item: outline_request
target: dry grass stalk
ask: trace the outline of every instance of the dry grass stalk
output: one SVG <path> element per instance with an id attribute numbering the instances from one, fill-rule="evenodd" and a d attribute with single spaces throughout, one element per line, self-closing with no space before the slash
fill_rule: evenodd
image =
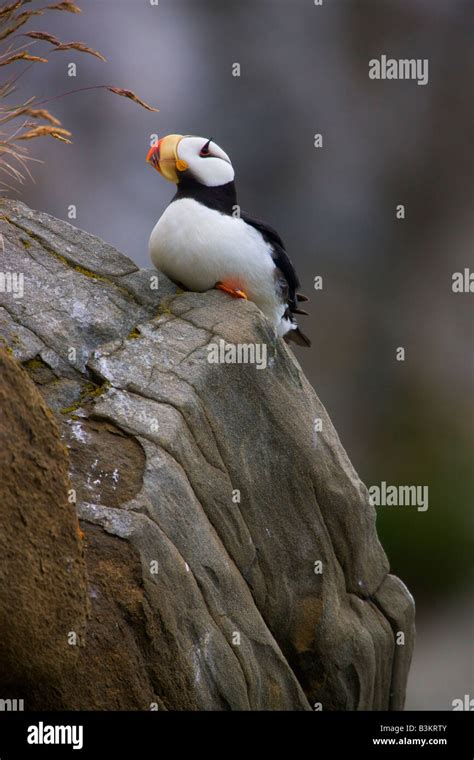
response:
<path id="1" fill-rule="evenodd" d="M 71 132 L 61 126 L 61 122 L 43 106 L 47 103 L 69 94 L 91 89 L 105 89 L 113 93 L 131 100 L 149 111 L 157 111 L 130 90 L 106 85 L 99 85 L 81 88 L 40 102 L 35 97 L 31 97 L 20 103 L 11 103 L 10 99 L 16 88 L 16 82 L 30 67 L 39 63 L 47 63 L 49 59 L 31 52 L 31 48 L 38 44 L 47 44 L 53 52 L 73 50 L 93 56 L 103 61 L 107 60 L 101 53 L 81 42 L 63 42 L 54 35 L 43 31 L 18 31 L 33 18 L 53 11 L 63 11 L 75 14 L 82 12 L 73 0 L 66 0 L 48 5 L 35 5 L 39 0 L 16 0 L 0 3 L 0 67 L 26 62 L 29 66 L 0 84 L 0 172 L 22 185 L 28 175 L 32 179 L 27 162 L 34 160 L 22 143 L 34 139 L 48 136 L 65 143 L 71 143 Z M 0 192 L 4 192 L 6 188 L 13 189 L 6 182 L 0 181 Z M 28 42 L 18 42 L 22 38 Z"/>

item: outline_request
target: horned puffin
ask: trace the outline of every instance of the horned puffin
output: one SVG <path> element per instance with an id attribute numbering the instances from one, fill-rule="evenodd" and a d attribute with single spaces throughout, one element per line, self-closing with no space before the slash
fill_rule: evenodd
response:
<path id="1" fill-rule="evenodd" d="M 253 301 L 273 324 L 278 335 L 304 346 L 311 346 L 310 341 L 299 328 L 294 315 L 308 313 L 299 308 L 298 303 L 308 299 L 297 291 L 299 280 L 279 234 L 267 224 L 239 210 L 234 179 L 234 170 L 228 155 L 211 139 L 187 135 L 170 134 L 154 142 L 147 155 L 147 160 L 163 177 L 177 185 L 176 193 L 155 226 L 150 236 L 149 251 L 152 264 L 176 283 L 189 290 L 201 292 L 217 288 L 237 298 L 244 298 Z"/>

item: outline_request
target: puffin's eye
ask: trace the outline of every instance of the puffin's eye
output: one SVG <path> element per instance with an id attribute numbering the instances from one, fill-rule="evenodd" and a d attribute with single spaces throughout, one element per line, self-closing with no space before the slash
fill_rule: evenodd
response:
<path id="1" fill-rule="evenodd" d="M 212 138 L 211 137 L 204 145 L 201 149 L 199 153 L 200 157 L 208 157 L 211 155 L 209 149 L 210 143 L 212 142 Z"/>

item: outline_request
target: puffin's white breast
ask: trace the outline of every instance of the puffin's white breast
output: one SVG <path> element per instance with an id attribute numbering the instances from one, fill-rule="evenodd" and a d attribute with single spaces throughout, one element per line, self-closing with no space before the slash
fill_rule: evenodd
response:
<path id="1" fill-rule="evenodd" d="M 214 287 L 217 282 L 230 282 L 233 286 L 241 289 L 274 321 L 283 309 L 277 294 L 274 277 L 275 267 L 271 254 L 271 247 L 256 230 L 239 218 L 225 215 L 192 199 L 185 198 L 173 202 L 169 205 L 153 229 L 149 244 L 150 257 L 154 266 L 175 281 L 180 282 L 190 290 L 205 291 Z"/>

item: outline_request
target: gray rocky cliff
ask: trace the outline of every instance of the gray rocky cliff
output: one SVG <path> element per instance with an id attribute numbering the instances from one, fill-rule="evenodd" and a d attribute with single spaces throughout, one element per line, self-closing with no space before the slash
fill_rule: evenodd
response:
<path id="1" fill-rule="evenodd" d="M 203 294 L 183 293 L 154 270 L 141 270 L 114 248 L 71 225 L 5 199 L 0 202 L 3 272 L 23 274 L 24 293 L 0 292 L 0 333 L 3 352 L 0 367 L 2 469 L 10 470 L 16 449 L 25 452 L 19 433 L 40 447 L 38 410 L 52 410 L 51 419 L 41 411 L 50 459 L 66 457 L 69 471 L 55 473 L 55 487 L 47 492 L 38 456 L 23 466 L 39 475 L 11 497 L 11 479 L 1 477 L 0 498 L 7 534 L 30 546 L 31 561 L 42 565 L 51 618 L 52 642 L 46 647 L 43 633 L 36 649 L 44 654 L 36 671 L 24 667 L 25 645 L 2 660 L 0 686 L 32 708 L 72 709 L 309 710 L 320 704 L 323 710 L 402 709 L 414 637 L 414 601 L 401 581 L 389 574 L 388 562 L 376 534 L 375 511 L 323 407 L 290 350 L 274 333 L 255 306 L 215 291 Z M 11 614 L 15 583 L 22 585 L 21 574 L 9 572 L 8 591 L 0 590 L 0 614 L 10 640 L 25 638 L 29 626 L 34 627 L 36 583 L 28 584 L 17 616 Z M 208 345 L 220 342 L 267 346 L 267 365 L 209 363 Z M 37 523 L 59 525 L 52 553 L 50 532 L 32 547 L 28 534 Z M 65 557 L 74 559 L 72 572 L 64 574 Z M 77 645 L 71 654 L 70 630 L 77 632 Z M 82 528 L 78 534 L 71 492 Z M 395 643 L 398 632 L 404 633 L 404 645 Z M 322 431 L 314 432 L 316 419 L 322 420 Z M 10 407 L 21 424 L 13 426 Z M 34 490 L 49 494 L 46 503 Z"/>

